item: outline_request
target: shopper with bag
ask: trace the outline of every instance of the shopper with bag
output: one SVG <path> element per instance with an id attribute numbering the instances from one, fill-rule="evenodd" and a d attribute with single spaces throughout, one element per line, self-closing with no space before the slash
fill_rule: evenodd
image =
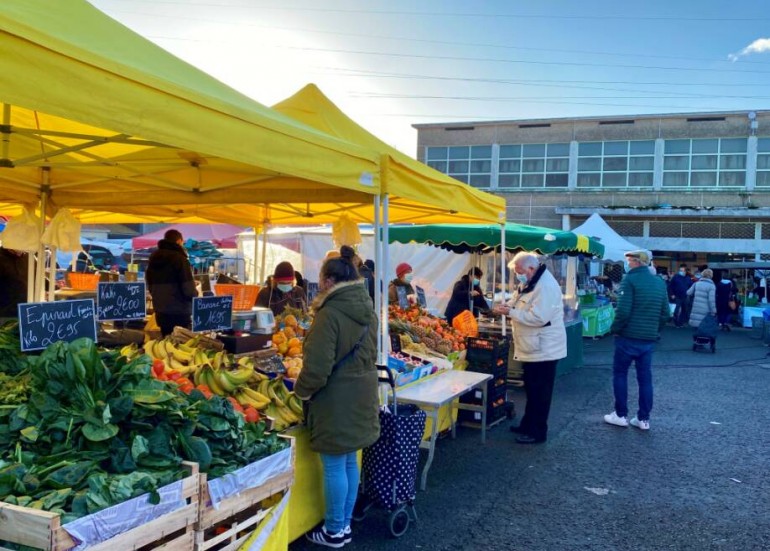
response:
<path id="1" fill-rule="evenodd" d="M 379 422 L 378 379 L 376 365 L 377 318 L 367 291 L 353 262 L 354 250 L 343 245 L 340 257 L 327 259 L 320 270 L 319 285 L 320 294 L 313 303 L 315 317 L 304 343 L 304 365 L 293 389 L 306 405 L 306 423 L 310 433 L 310 448 L 321 455 L 324 479 L 325 513 L 324 523 L 307 534 L 307 539 L 318 545 L 339 548 L 352 540 L 350 522 L 358 491 L 360 474 L 357 459 L 358 451 L 373 444 L 379 437 Z"/>
<path id="2" fill-rule="evenodd" d="M 709 315 L 714 316 L 717 314 L 716 300 L 716 287 L 713 281 L 713 271 L 707 268 L 701 272 L 701 278 L 687 290 L 687 295 L 693 297 L 692 309 L 690 314 L 689 325 L 694 328 L 697 329 L 705 317 Z"/>

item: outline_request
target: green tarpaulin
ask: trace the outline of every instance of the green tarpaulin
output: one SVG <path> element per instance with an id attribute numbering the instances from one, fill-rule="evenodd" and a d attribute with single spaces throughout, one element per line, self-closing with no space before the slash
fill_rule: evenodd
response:
<path id="1" fill-rule="evenodd" d="M 482 252 L 493 249 L 499 249 L 501 242 L 501 229 L 499 225 L 491 224 L 468 224 L 464 225 L 442 224 L 416 225 L 393 226 L 389 228 L 389 242 L 407 243 L 411 242 L 426 243 L 459 253 L 468 252 Z M 514 223 L 506 223 L 505 244 L 506 250 L 513 251 L 521 250 L 534 251 L 543 254 L 568 254 L 572 255 L 583 254 L 601 257 L 604 252 L 604 246 L 596 240 L 579 234 L 540 227 Z"/>

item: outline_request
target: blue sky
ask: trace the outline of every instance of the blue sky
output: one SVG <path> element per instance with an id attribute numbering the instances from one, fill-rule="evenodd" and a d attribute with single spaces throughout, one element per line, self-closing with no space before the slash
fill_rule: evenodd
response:
<path id="1" fill-rule="evenodd" d="M 458 121 L 710 111 L 770 108 L 770 1 L 673 0 L 640 2 L 543 0 L 539 1 L 331 0 L 90 0 L 95 6 L 147 38 L 265 105 L 271 105 L 290 95 L 309 82 L 315 82 L 341 109 L 373 133 L 411 156 L 415 154 L 417 136 L 411 124 Z"/>

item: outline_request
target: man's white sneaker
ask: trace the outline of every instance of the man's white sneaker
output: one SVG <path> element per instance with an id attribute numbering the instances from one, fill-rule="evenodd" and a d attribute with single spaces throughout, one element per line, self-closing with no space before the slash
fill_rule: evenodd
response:
<path id="1" fill-rule="evenodd" d="M 622 427 L 627 427 L 629 423 L 626 417 L 619 417 L 614 410 L 611 414 L 604 415 L 604 421 L 609 424 Z"/>
<path id="2" fill-rule="evenodd" d="M 637 417 L 633 417 L 630 421 L 630 425 L 631 425 L 645 431 L 650 429 L 650 425 L 649 420 L 639 420 Z"/>

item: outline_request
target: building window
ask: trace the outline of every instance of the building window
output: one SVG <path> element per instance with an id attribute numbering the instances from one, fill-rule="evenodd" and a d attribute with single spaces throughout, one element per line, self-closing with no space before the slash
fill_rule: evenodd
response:
<path id="1" fill-rule="evenodd" d="M 766 138 L 759 138 L 758 141 L 757 163 L 756 186 L 759 187 L 766 187 L 770 188 L 770 137 Z"/>
<path id="2" fill-rule="evenodd" d="M 431 167 L 456 179 L 469 184 L 474 187 L 488 189 L 491 184 L 492 146 L 455 146 L 453 147 L 431 147 L 427 148 L 426 164 Z"/>
<path id="3" fill-rule="evenodd" d="M 500 151 L 498 169 L 498 188 L 566 188 L 568 184 L 569 160 L 569 143 L 564 143 L 546 144 L 500 145 Z"/>
<path id="4" fill-rule="evenodd" d="M 652 187 L 653 183 L 654 161 L 654 154 L 655 142 L 651 141 L 624 141 L 586 142 L 578 144 L 578 166 L 577 187 L 582 188 L 605 188 Z"/>
<path id="5" fill-rule="evenodd" d="M 664 147 L 663 187 L 702 188 L 714 188 L 741 187 L 745 186 L 746 176 L 747 142 L 745 138 L 715 138 L 711 139 L 688 139 L 666 140 Z"/>

